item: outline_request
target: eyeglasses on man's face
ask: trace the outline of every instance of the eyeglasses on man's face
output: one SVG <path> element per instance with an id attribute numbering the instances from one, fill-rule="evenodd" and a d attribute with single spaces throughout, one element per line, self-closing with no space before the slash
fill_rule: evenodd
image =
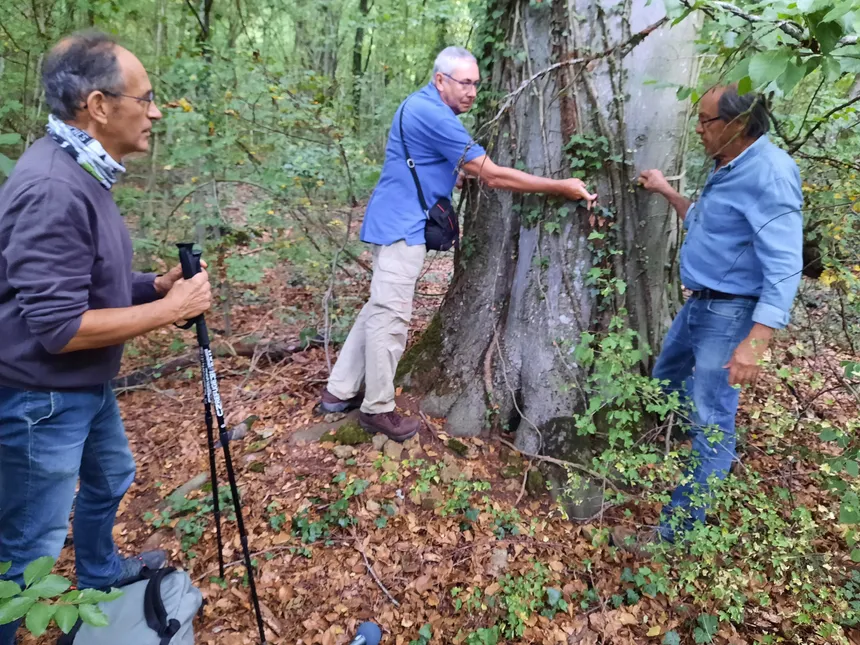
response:
<path id="1" fill-rule="evenodd" d="M 702 119 L 701 116 L 698 120 L 698 123 L 702 126 L 704 126 L 713 122 L 721 120 L 721 117 L 717 116 L 717 117 L 708 118 L 706 119 Z"/>
<path id="2" fill-rule="evenodd" d="M 474 87 L 476 91 L 479 89 L 481 81 L 479 80 L 474 81 L 466 80 L 459 80 L 448 74 L 443 72 L 442 74 L 446 77 L 464 87 Z"/>
<path id="3" fill-rule="evenodd" d="M 101 90 L 104 95 L 115 97 L 121 97 L 130 98 L 136 101 L 149 105 L 155 101 L 155 95 L 154 90 L 151 90 L 142 96 L 136 96 L 120 93 L 113 92 L 105 90 Z"/>

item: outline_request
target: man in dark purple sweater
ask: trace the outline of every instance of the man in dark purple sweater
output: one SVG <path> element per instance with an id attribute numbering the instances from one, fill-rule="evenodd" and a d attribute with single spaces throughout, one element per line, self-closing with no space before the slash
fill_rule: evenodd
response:
<path id="1" fill-rule="evenodd" d="M 160 116 L 145 69 L 132 54 L 101 33 L 87 33 L 70 36 L 55 47 L 45 60 L 43 82 L 51 112 L 46 137 L 35 142 L 24 154 L 0 191 L 0 498 L 0 562 L 12 563 L 4 578 L 21 583 L 26 565 L 42 556 L 58 557 L 67 533 L 71 506 L 75 499 L 74 538 L 78 586 L 105 587 L 138 572 L 143 565 L 161 566 L 166 558 L 162 551 L 124 559 L 117 554 L 112 535 L 118 505 L 134 478 L 135 466 L 110 383 L 119 370 L 124 341 L 172 323 L 189 319 L 209 309 L 211 294 L 205 271 L 186 282 L 178 266 L 163 276 L 132 273 L 132 242 L 110 191 L 126 155 L 147 150 L 152 125 Z M 14 643 L 15 624 L 0 626 L 0 645 Z"/>

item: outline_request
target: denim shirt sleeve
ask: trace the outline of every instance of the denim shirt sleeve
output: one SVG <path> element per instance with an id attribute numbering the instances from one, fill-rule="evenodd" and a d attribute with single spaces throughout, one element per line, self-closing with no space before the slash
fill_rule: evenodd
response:
<path id="1" fill-rule="evenodd" d="M 754 231 L 753 244 L 756 255 L 761 265 L 763 278 L 762 291 L 757 305 L 753 313 L 753 321 L 775 329 L 781 329 L 788 324 L 793 301 L 801 279 L 803 234 L 802 196 L 799 173 L 795 170 L 795 176 L 780 178 L 770 184 L 769 188 L 746 214 L 748 220 Z"/>

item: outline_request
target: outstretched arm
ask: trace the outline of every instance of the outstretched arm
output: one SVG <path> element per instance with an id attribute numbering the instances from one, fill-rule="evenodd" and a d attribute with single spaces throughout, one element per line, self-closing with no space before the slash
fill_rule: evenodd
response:
<path id="1" fill-rule="evenodd" d="M 478 178 L 492 188 L 525 193 L 538 193 L 562 196 L 570 200 L 585 200 L 590 210 L 598 196 L 590 193 L 585 185 L 580 179 L 572 178 L 559 180 L 532 175 L 512 168 L 496 165 L 486 154 L 466 163 L 463 167 L 467 174 Z"/>

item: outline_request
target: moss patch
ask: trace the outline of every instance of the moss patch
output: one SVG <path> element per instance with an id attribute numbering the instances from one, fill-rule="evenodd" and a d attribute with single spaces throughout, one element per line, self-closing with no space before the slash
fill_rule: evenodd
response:
<path id="1" fill-rule="evenodd" d="M 447 447 L 460 457 L 465 457 L 468 452 L 468 446 L 465 444 L 455 439 L 449 439 L 447 443 Z"/>
<path id="2" fill-rule="evenodd" d="M 535 497 L 539 497 L 547 492 L 546 480 L 543 474 L 536 468 L 529 471 L 526 480 L 526 489 L 530 496 Z"/>
<path id="3" fill-rule="evenodd" d="M 342 425 L 334 432 L 330 431 L 326 433 L 320 438 L 320 442 L 330 442 L 342 445 L 348 445 L 352 446 L 371 442 L 371 435 L 364 430 L 356 421 L 351 421 Z"/>
<path id="4" fill-rule="evenodd" d="M 398 365 L 395 377 L 395 382 L 399 383 L 408 375 L 412 376 L 413 384 L 417 384 L 421 389 L 421 384 L 425 382 L 425 377 L 439 367 L 438 362 L 442 345 L 442 326 L 440 314 L 437 312 L 417 342 L 404 354 Z"/>

